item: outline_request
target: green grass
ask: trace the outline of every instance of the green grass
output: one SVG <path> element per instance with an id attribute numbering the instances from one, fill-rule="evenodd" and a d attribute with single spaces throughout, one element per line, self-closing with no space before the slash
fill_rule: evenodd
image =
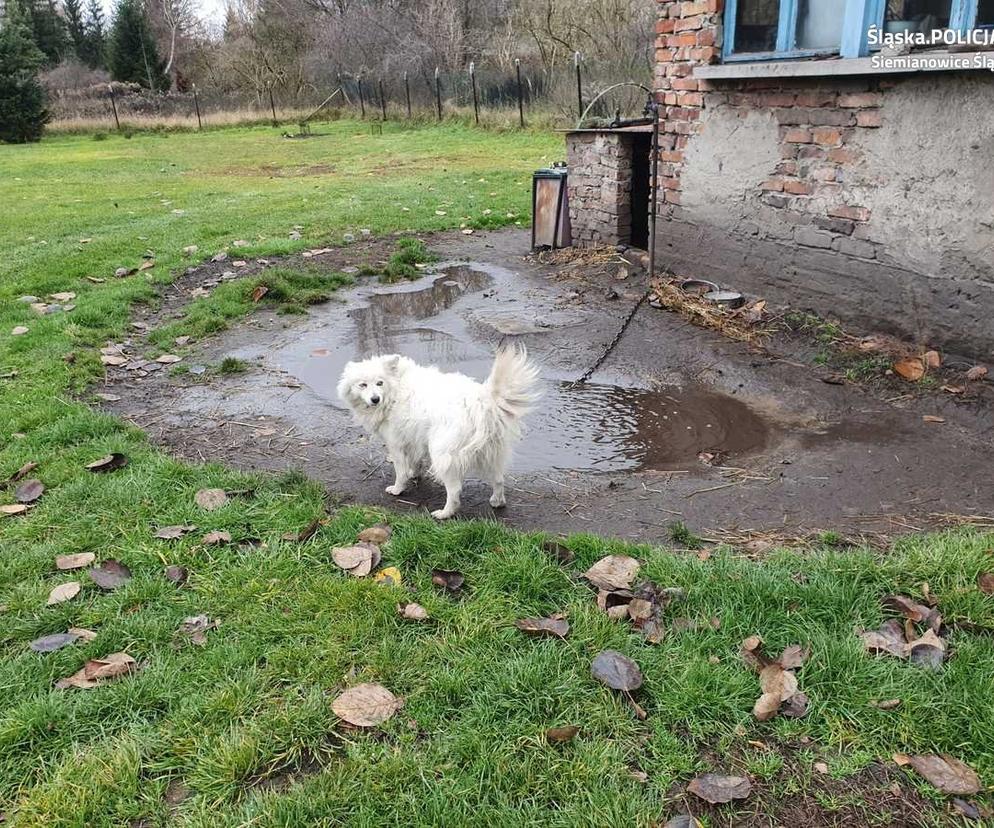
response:
<path id="1" fill-rule="evenodd" d="M 242 238 L 252 243 L 237 255 L 267 255 L 341 240 L 342 234 L 368 226 L 375 233 L 437 229 L 527 213 L 528 171 L 559 156 L 559 139 L 530 133 L 498 135 L 451 127 L 368 135 L 355 123 L 319 127 L 333 136 L 289 142 L 267 129 L 57 140 L 0 150 L 0 183 L 7 208 L 0 237 L 0 481 L 30 460 L 48 490 L 27 516 L 0 519 L 0 810 L 15 826 L 230 825 L 637 825 L 662 822 L 676 810 L 670 795 L 696 771 L 750 772 L 767 814 L 792 797 L 814 798 L 827 816 L 854 802 L 880 824 L 889 824 L 867 788 L 820 789 L 811 765 L 825 760 L 833 777 L 848 778 L 896 751 L 952 753 L 994 781 L 994 638 L 960 626 L 950 634 L 953 656 L 937 674 L 862 653 L 853 629 L 881 622 L 880 596 L 897 591 L 919 596 L 926 582 L 948 620 L 994 629 L 994 602 L 975 588 L 976 574 L 991 567 L 992 536 L 969 531 L 906 538 L 887 553 L 833 548 L 835 535 L 813 554 L 781 551 L 758 563 L 720 549 L 708 559 L 580 535 L 567 540 L 578 560 L 564 569 L 541 550 L 541 539 L 485 522 L 435 522 L 356 508 L 337 509 L 313 539 L 302 544 L 281 539 L 323 514 L 326 493 L 300 473 L 266 477 L 178 462 L 148 444 L 141 431 L 86 406 L 89 384 L 102 373 L 96 347 L 126 336 L 129 304 L 154 301 L 152 284 L 191 264 L 181 248 L 196 243 L 204 257 Z M 668 634 L 656 648 L 601 613 L 576 575 L 608 551 L 641 557 L 645 576 L 687 595 L 666 614 L 711 623 Z M 750 714 L 759 683 L 737 658 L 739 642 L 760 633 L 772 650 L 797 641 L 813 651 L 798 677 L 813 703 L 807 719 L 755 723 Z M 153 347 L 172 350 L 176 335 L 207 336 L 253 308 L 251 279 L 225 285 L 153 336 Z M 401 569 L 402 588 L 344 576 L 330 559 L 330 550 L 383 518 L 396 528 L 383 563 Z M 343 686 L 378 681 L 406 698 L 404 710 L 376 731 L 350 732 L 332 715 L 330 701 Z M 79 576 L 54 570 L 54 556 L 83 551 L 126 562 L 135 578 L 115 592 L 101 592 L 82 574 L 83 592 L 68 604 L 44 607 L 51 587 Z M 628 704 L 590 678 L 590 659 L 605 646 L 621 650 L 639 662 L 647 680 L 639 698 L 649 717 L 639 722 Z M 345 282 L 340 276 L 274 267 L 266 272 L 267 303 L 301 310 Z M 92 690 L 54 690 L 52 684 L 93 657 L 125 649 L 143 664 L 140 672 Z M 573 630 L 565 641 L 526 638 L 511 626 L 519 616 L 566 612 Z M 44 656 L 28 651 L 30 640 L 71 626 L 93 628 L 98 638 Z M 40 317 L 13 298 L 68 290 L 79 293 L 71 313 Z M 176 634 L 184 617 L 203 613 L 222 622 L 200 649 Z M 468 579 L 464 597 L 446 598 L 429 583 L 434 567 L 461 570 Z M 210 486 L 240 493 L 214 513 L 198 509 L 193 494 Z M 114 450 L 132 458 L 127 468 L 105 475 L 87 473 L 83 465 Z M 545 728 L 566 723 L 583 728 L 575 742 L 553 748 L 542 739 Z M 394 605 L 411 599 L 425 605 L 433 619 L 422 625 L 399 620 Z M 155 251 L 157 268 L 122 280 L 112 276 L 118 266 L 135 266 L 148 247 Z M 195 523 L 200 529 L 175 542 L 154 539 L 156 527 Z M 937 804 L 927 823 L 942 824 L 941 799 L 922 782 L 897 774 Z M 188 567 L 190 582 L 179 589 L 161 576 L 169 563 Z M 231 532 L 231 545 L 206 547 L 198 540 L 213 528 Z M 191 795 L 176 805 L 163 800 L 167 787 L 182 782 Z M 316 175 L 265 173 L 317 164 L 335 167 Z M 878 711 L 869 700 L 901 697 L 897 710 Z M 673 528 L 675 543 L 697 541 L 686 526 Z M 294 224 L 305 227 L 300 242 L 287 238 Z M 23 337 L 7 335 L 16 324 L 31 328 Z"/>

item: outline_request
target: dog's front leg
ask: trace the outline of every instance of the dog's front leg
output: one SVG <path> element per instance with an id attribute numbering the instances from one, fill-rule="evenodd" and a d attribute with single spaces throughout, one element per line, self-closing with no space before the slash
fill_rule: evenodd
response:
<path id="1" fill-rule="evenodd" d="M 386 487 L 385 491 L 390 494 L 396 496 L 402 495 L 410 482 L 413 470 L 406 456 L 401 451 L 392 451 L 390 452 L 395 471 L 395 481 L 393 485 Z"/>
<path id="2" fill-rule="evenodd" d="M 443 520 L 451 517 L 459 510 L 461 503 L 461 499 L 462 479 L 458 477 L 447 477 L 441 481 L 445 487 L 446 493 L 446 501 L 443 509 L 432 511 L 432 516 L 439 520 Z"/>

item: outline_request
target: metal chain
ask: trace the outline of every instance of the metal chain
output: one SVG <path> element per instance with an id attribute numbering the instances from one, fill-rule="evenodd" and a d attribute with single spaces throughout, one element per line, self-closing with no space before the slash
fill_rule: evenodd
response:
<path id="1" fill-rule="evenodd" d="M 601 366 L 617 345 L 635 316 L 640 307 L 646 302 L 653 292 L 653 288 L 651 286 L 641 297 L 636 303 L 628 314 L 617 333 L 600 356 L 589 369 L 569 386 L 572 387 L 587 382 L 590 378 Z"/>

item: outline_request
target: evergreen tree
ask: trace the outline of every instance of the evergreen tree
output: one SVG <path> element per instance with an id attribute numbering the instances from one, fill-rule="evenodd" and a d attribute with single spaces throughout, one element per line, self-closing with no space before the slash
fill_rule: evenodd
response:
<path id="1" fill-rule="evenodd" d="M 64 0 L 63 7 L 65 22 L 68 35 L 77 58 L 86 63 L 87 40 L 81 0 Z"/>
<path id="2" fill-rule="evenodd" d="M 116 81 L 137 83 L 151 90 L 162 91 L 169 89 L 170 81 L 164 73 L 164 63 L 159 60 L 156 45 L 146 18 L 141 0 L 119 0 L 111 29 L 108 47 L 108 62 L 112 77 Z"/>
<path id="3" fill-rule="evenodd" d="M 30 25 L 34 42 L 38 49 L 44 54 L 44 66 L 52 66 L 58 63 L 70 48 L 65 23 L 55 7 L 54 0 L 21 0 L 22 11 L 25 12 Z"/>
<path id="4" fill-rule="evenodd" d="M 100 0 L 90 0 L 87 10 L 87 15 L 85 25 L 85 57 L 81 56 L 90 68 L 101 68 L 106 67 L 106 31 L 103 8 Z"/>
<path id="5" fill-rule="evenodd" d="M 18 4 L 18 0 L 8 0 L 3 24 L 0 28 L 0 142 L 21 143 L 38 140 L 48 119 L 43 88 L 38 81 L 37 72 L 45 61 L 45 55 L 36 47 L 32 34 L 30 18 Z"/>

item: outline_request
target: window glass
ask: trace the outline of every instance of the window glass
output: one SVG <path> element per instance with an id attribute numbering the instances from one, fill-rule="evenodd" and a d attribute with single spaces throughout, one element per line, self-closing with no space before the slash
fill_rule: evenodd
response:
<path id="1" fill-rule="evenodd" d="M 799 0 L 798 7 L 796 44 L 798 49 L 838 49 L 840 45 L 846 0 Z"/>
<path id="2" fill-rule="evenodd" d="M 994 26 L 994 0 L 979 0 L 976 18 L 976 26 Z"/>
<path id="3" fill-rule="evenodd" d="M 776 48 L 779 14 L 779 0 L 739 0 L 736 9 L 734 48 L 736 52 L 772 52 Z"/>
<path id="4" fill-rule="evenodd" d="M 888 0 L 884 21 L 884 31 L 890 33 L 917 32 L 927 33 L 933 30 L 948 27 L 952 0 Z"/>

